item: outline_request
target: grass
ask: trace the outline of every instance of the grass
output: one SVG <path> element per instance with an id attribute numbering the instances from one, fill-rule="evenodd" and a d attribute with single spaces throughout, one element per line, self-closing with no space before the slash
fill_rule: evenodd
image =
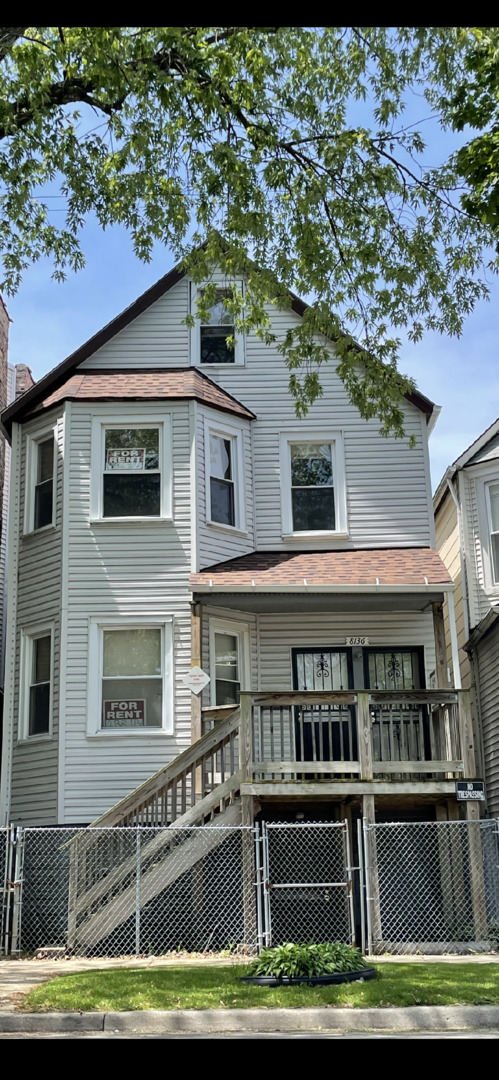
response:
<path id="1" fill-rule="evenodd" d="M 273 988 L 249 985 L 239 982 L 247 969 L 240 965 L 141 969 L 133 968 L 90 971 L 58 977 L 33 989 L 24 999 L 22 1007 L 24 1011 L 96 1011 L 259 1008 L 327 1006 L 334 1007 L 385 1007 L 389 1006 L 499 1004 L 499 964 L 390 963 L 379 966 L 379 978 L 370 982 L 321 987 L 298 986 Z"/>

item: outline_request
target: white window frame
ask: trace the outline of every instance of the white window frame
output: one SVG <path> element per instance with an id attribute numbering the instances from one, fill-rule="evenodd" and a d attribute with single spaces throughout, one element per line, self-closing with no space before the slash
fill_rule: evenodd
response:
<path id="1" fill-rule="evenodd" d="M 172 447 L 171 414 L 163 414 L 139 413 L 128 411 L 118 414 L 114 413 L 103 416 L 93 416 L 92 427 L 91 476 L 90 491 L 90 522 L 100 522 L 112 525 L 116 523 L 172 521 Z M 103 479 L 105 468 L 105 431 L 112 429 L 143 428 L 158 429 L 159 434 L 160 492 L 160 515 L 108 517 L 103 517 Z"/>
<path id="2" fill-rule="evenodd" d="M 191 282 L 190 297 L 191 295 L 190 310 L 195 319 L 195 323 L 190 332 L 190 342 L 191 366 L 198 367 L 209 376 L 209 370 L 219 372 L 245 366 L 245 335 L 234 330 L 234 360 L 230 363 L 217 364 L 201 363 L 201 322 L 197 316 L 197 302 L 204 289 L 209 285 L 215 284 L 218 290 L 226 290 L 235 289 L 244 295 L 244 284 L 242 279 L 235 279 L 229 280 L 221 278 L 210 281 L 204 282 L 197 286 Z"/>
<path id="3" fill-rule="evenodd" d="M 210 617 L 209 622 L 209 657 L 210 663 L 209 668 L 210 680 L 210 702 L 211 706 L 216 706 L 216 673 L 215 634 L 225 633 L 237 637 L 238 662 L 240 679 L 239 678 L 241 692 L 249 689 L 250 653 L 249 627 L 246 623 Z"/>
<path id="4" fill-rule="evenodd" d="M 33 533 L 37 534 L 46 530 L 54 528 L 56 517 L 57 475 L 57 425 L 53 425 L 35 434 L 28 434 L 26 442 L 26 485 L 24 523 L 24 534 Z M 53 447 L 54 455 L 52 485 L 52 520 L 44 526 L 35 528 L 35 494 L 37 485 L 38 457 L 39 446 L 50 438 L 53 438 Z"/>
<path id="5" fill-rule="evenodd" d="M 497 567 L 498 575 L 497 581 L 495 578 L 494 571 L 494 559 L 492 547 L 492 535 L 499 535 L 499 532 L 492 530 L 492 517 L 490 497 L 490 488 L 493 486 L 499 487 L 499 475 L 495 478 L 491 479 L 484 483 L 484 487 L 486 506 L 488 534 L 488 540 L 487 545 L 489 565 L 488 570 L 490 574 L 490 585 L 492 589 L 499 590 L 499 566 Z"/>
<path id="6" fill-rule="evenodd" d="M 51 739 L 53 731 L 53 699 L 54 677 L 54 621 L 26 628 L 21 629 L 20 672 L 20 687 L 18 741 L 36 742 Z M 49 704 L 49 726 L 47 731 L 34 734 L 29 734 L 31 676 L 33 659 L 34 644 L 39 638 L 50 637 L 50 681 Z"/>
<path id="7" fill-rule="evenodd" d="M 298 430 L 280 432 L 280 464 L 282 520 L 282 534 L 284 540 L 316 540 L 322 538 L 347 538 L 346 490 L 345 477 L 343 433 L 339 431 L 329 431 L 303 428 Z M 330 444 L 332 451 L 333 484 L 335 507 L 335 530 L 317 530 L 297 531 L 293 529 L 292 493 L 291 445 L 305 443 Z"/>
<path id="8" fill-rule="evenodd" d="M 246 535 L 245 495 L 244 472 L 244 443 L 245 431 L 243 427 L 223 421 L 219 423 L 205 418 L 204 425 L 206 523 L 211 527 L 233 533 Z M 232 478 L 234 485 L 234 508 L 235 522 L 234 526 L 212 520 L 211 515 L 211 472 L 210 449 L 210 435 L 230 441 L 231 445 L 231 456 Z"/>
<path id="9" fill-rule="evenodd" d="M 91 617 L 89 621 L 88 682 L 88 706 L 87 735 L 98 738 L 136 738 L 149 739 L 174 733 L 173 639 L 173 616 L 160 619 L 145 617 L 117 617 L 107 618 Z M 123 728 L 115 729 L 102 727 L 102 695 L 104 630 L 131 630 L 132 629 L 161 629 L 163 673 L 162 702 L 162 727 Z"/>

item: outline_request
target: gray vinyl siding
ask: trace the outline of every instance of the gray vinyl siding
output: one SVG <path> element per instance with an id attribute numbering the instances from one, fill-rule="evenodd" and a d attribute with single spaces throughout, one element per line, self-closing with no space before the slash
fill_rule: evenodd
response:
<path id="1" fill-rule="evenodd" d="M 292 688 L 292 649 L 312 647 L 345 647 L 346 636 L 369 636 L 371 647 L 424 647 L 426 681 L 427 685 L 435 666 L 435 656 L 432 614 L 413 612 L 378 613 L 374 612 L 358 613 L 334 612 L 326 613 L 310 612 L 299 610 L 294 617 L 287 614 L 260 614 L 259 619 L 259 691 L 284 691 Z"/>
<path id="2" fill-rule="evenodd" d="M 61 409 L 58 415 L 54 412 L 25 425 L 22 433 L 19 510 L 17 523 L 19 552 L 19 582 L 17 600 L 17 627 L 15 649 L 14 715 L 12 769 L 12 795 L 10 811 L 11 820 L 16 824 L 49 825 L 57 822 L 58 773 L 58 741 L 61 581 L 62 535 L 62 506 L 64 419 Z M 50 738 L 18 741 L 21 667 L 21 632 L 50 623 L 54 626 L 52 686 L 52 733 Z M 27 434 L 35 436 L 57 423 L 57 460 L 55 494 L 55 527 L 23 536 L 23 528 L 26 487 L 26 456 Z"/>
<path id="3" fill-rule="evenodd" d="M 187 315 L 189 298 L 189 283 L 185 277 L 167 293 L 158 300 L 82 364 L 82 369 L 89 368 L 115 369 L 124 368 L 187 367 L 189 363 L 189 329 L 182 322 Z"/>
<path id="4" fill-rule="evenodd" d="M 279 464 L 279 432 L 297 429 L 311 436 L 314 430 L 342 431 L 344 436 L 349 546 L 376 547 L 400 545 L 413 546 L 432 546 L 433 532 L 426 441 L 426 423 L 422 413 L 408 402 L 402 402 L 407 439 L 380 438 L 377 420 L 363 421 L 350 403 L 343 385 L 336 374 L 333 351 L 331 363 L 322 366 L 320 376 L 324 393 L 311 408 L 305 420 L 297 421 L 293 400 L 288 392 L 289 372 L 275 345 L 265 347 L 255 335 L 249 334 L 244 343 L 244 365 L 203 366 L 205 374 L 253 411 L 258 419 L 252 424 L 254 493 L 256 512 L 256 548 L 288 551 L 294 544 L 282 540 L 280 469 Z M 191 363 L 196 364 L 196 335 L 181 324 L 188 312 L 189 284 L 183 279 L 85 362 L 81 368 L 178 367 Z M 281 340 L 290 325 L 300 320 L 296 313 L 271 311 L 272 328 Z M 299 542 L 302 549 L 330 546 L 330 540 Z M 409 449 L 408 437 L 415 436 L 416 446 Z M 207 547 L 206 558 L 212 557 Z"/>
<path id="5" fill-rule="evenodd" d="M 233 417 L 214 410 L 196 406 L 197 520 L 199 569 L 212 564 L 249 553 L 255 549 L 253 490 L 252 448 L 252 434 L 250 422 Z M 243 497 L 245 512 L 245 527 L 243 536 L 239 530 L 233 532 L 229 529 L 207 523 L 210 514 L 209 495 L 207 504 L 206 477 L 206 454 L 209 454 L 209 446 L 205 445 L 205 422 L 218 431 L 235 428 L 241 431 L 241 437 L 238 441 L 238 448 L 243 447 Z M 235 500 L 239 499 L 240 476 L 238 471 L 235 476 Z"/>
<path id="6" fill-rule="evenodd" d="M 491 816 L 499 816 L 499 623 L 496 622 L 494 626 L 485 637 L 480 640 L 476 648 L 478 675 L 478 688 L 483 739 L 484 760 L 488 802 L 488 810 Z"/>
<path id="7" fill-rule="evenodd" d="M 425 422 L 420 411 L 406 401 L 402 403 L 407 439 L 380 438 L 378 421 L 364 421 L 349 402 L 344 388 L 335 371 L 333 353 L 331 364 L 323 365 L 320 372 L 323 395 L 314 403 L 304 421 L 297 420 L 293 400 L 288 392 L 289 373 L 275 346 L 264 346 L 256 337 L 249 335 L 245 348 L 245 366 L 228 366 L 208 371 L 210 377 L 255 413 L 258 419 L 252 425 L 256 522 L 256 545 L 258 549 L 288 550 L 297 543 L 282 540 L 280 471 L 279 466 L 279 432 L 302 430 L 306 438 L 315 431 L 342 431 L 344 439 L 348 534 L 351 546 L 374 547 L 402 545 L 430 545 L 432 538 L 431 502 L 428 498 L 428 469 L 423 442 L 426 437 Z M 273 329 L 279 337 L 283 336 L 291 322 L 300 318 L 291 312 L 273 313 Z M 332 546 L 329 541 L 300 542 L 301 549 Z M 415 436 L 416 446 L 409 449 L 408 438 Z"/>
<path id="8" fill-rule="evenodd" d="M 10 490 L 11 454 L 11 448 L 8 441 L 4 438 L 4 469 L 0 534 L 0 578 L 1 600 L 0 627 L 0 684 L 3 690 L 5 663 L 5 633 L 6 623 L 7 583 L 8 535 Z M 6 405 L 10 404 L 13 400 L 15 395 L 15 381 L 16 375 L 15 368 L 11 365 L 7 365 L 7 392 Z"/>
<path id="9" fill-rule="evenodd" d="M 190 488 L 190 433 L 188 404 L 180 401 L 167 410 L 172 420 L 174 522 L 89 522 L 89 498 L 92 416 L 120 416 L 121 406 L 72 404 L 71 417 L 67 586 L 66 698 L 63 818 L 65 823 L 91 821 L 179 753 L 190 741 L 190 692 L 181 683 L 190 666 L 190 613 L 189 598 L 191 493 Z M 87 675 L 90 618 L 103 619 L 116 616 L 158 618 L 173 616 L 173 660 L 175 676 L 174 703 L 175 729 L 173 735 L 158 733 L 87 735 Z M 141 403 L 136 406 L 142 418 L 158 415 L 158 405 Z"/>

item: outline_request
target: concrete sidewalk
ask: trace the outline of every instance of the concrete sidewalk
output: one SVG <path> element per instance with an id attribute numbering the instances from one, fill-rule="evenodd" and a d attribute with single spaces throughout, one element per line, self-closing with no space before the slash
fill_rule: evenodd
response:
<path id="1" fill-rule="evenodd" d="M 0 959 L 0 1033 L 53 1032 L 113 1032 L 211 1034 L 216 1032 L 367 1031 L 454 1031 L 499 1029 L 499 1006 L 465 1006 L 350 1009 L 346 1008 L 187 1010 L 98 1013 L 21 1013 L 17 1011 L 22 998 L 30 989 L 51 978 L 85 970 L 107 970 L 113 968 L 155 968 L 173 966 L 232 964 L 236 966 L 247 963 L 247 957 L 160 957 L 142 958 L 115 958 L 39 960 Z M 466 957 L 457 955 L 396 957 L 390 956 L 367 958 L 380 966 L 385 962 L 416 963 L 499 963 L 499 954 L 479 954 Z"/>

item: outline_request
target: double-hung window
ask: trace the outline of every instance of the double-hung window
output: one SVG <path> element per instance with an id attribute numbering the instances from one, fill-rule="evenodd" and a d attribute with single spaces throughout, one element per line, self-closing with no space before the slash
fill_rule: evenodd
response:
<path id="1" fill-rule="evenodd" d="M 487 487 L 487 504 L 489 525 L 490 539 L 491 560 L 492 578 L 494 585 L 499 584 L 499 483 L 490 483 Z"/>
<path id="2" fill-rule="evenodd" d="M 55 513 L 55 437 L 53 430 L 38 437 L 28 436 L 26 449 L 27 465 L 25 532 L 32 532 L 54 524 Z"/>
<path id="3" fill-rule="evenodd" d="M 209 437 L 210 453 L 210 516 L 212 522 L 235 527 L 234 456 L 233 440 L 211 432 Z"/>
<path id="4" fill-rule="evenodd" d="M 289 433 L 282 433 L 280 447 L 282 494 L 283 534 L 298 537 L 336 534 L 346 535 L 346 514 L 342 438 L 339 433 L 304 433 L 301 438 Z"/>
<path id="5" fill-rule="evenodd" d="M 231 364 L 235 362 L 234 334 L 234 321 L 232 316 L 226 308 L 224 301 L 231 299 L 231 292 L 226 289 L 218 289 L 214 301 L 209 310 L 210 317 L 208 321 L 200 323 L 200 364 Z"/>
<path id="6" fill-rule="evenodd" d="M 49 735 L 51 730 L 52 680 L 53 653 L 52 642 L 53 631 L 49 626 L 25 633 L 22 638 L 22 655 L 21 666 L 23 675 L 21 687 L 20 718 L 20 727 L 19 734 L 21 739 Z"/>
<path id="7" fill-rule="evenodd" d="M 95 417 L 94 421 L 92 463 L 91 516 L 92 520 L 158 519 L 171 517 L 171 480 L 170 417 L 164 418 L 156 422 L 125 417 L 119 422 L 112 422 Z"/>
<path id="8" fill-rule="evenodd" d="M 191 336 L 191 362 L 194 366 L 201 365 L 206 368 L 231 365 L 236 366 L 244 364 L 244 339 L 236 324 L 234 315 L 229 309 L 233 294 L 242 292 L 243 284 L 240 280 L 228 286 L 221 283 L 214 293 L 210 290 L 210 297 L 205 296 L 205 314 L 198 317 L 198 299 L 206 293 L 202 285 L 197 289 L 192 285 L 191 302 L 191 310 L 194 320 Z"/>
<path id="9" fill-rule="evenodd" d="M 245 531 L 245 500 L 244 451 L 245 432 L 242 425 L 238 426 L 234 423 L 219 426 L 205 419 L 205 479 L 206 501 L 206 520 L 209 525 Z"/>
<path id="10" fill-rule="evenodd" d="M 89 733 L 107 732 L 160 732 L 173 731 L 172 675 L 172 631 L 170 618 L 158 622 L 144 620 L 131 622 L 121 619 L 107 622 L 91 621 L 90 632 L 90 667 L 92 674 L 89 678 Z"/>

